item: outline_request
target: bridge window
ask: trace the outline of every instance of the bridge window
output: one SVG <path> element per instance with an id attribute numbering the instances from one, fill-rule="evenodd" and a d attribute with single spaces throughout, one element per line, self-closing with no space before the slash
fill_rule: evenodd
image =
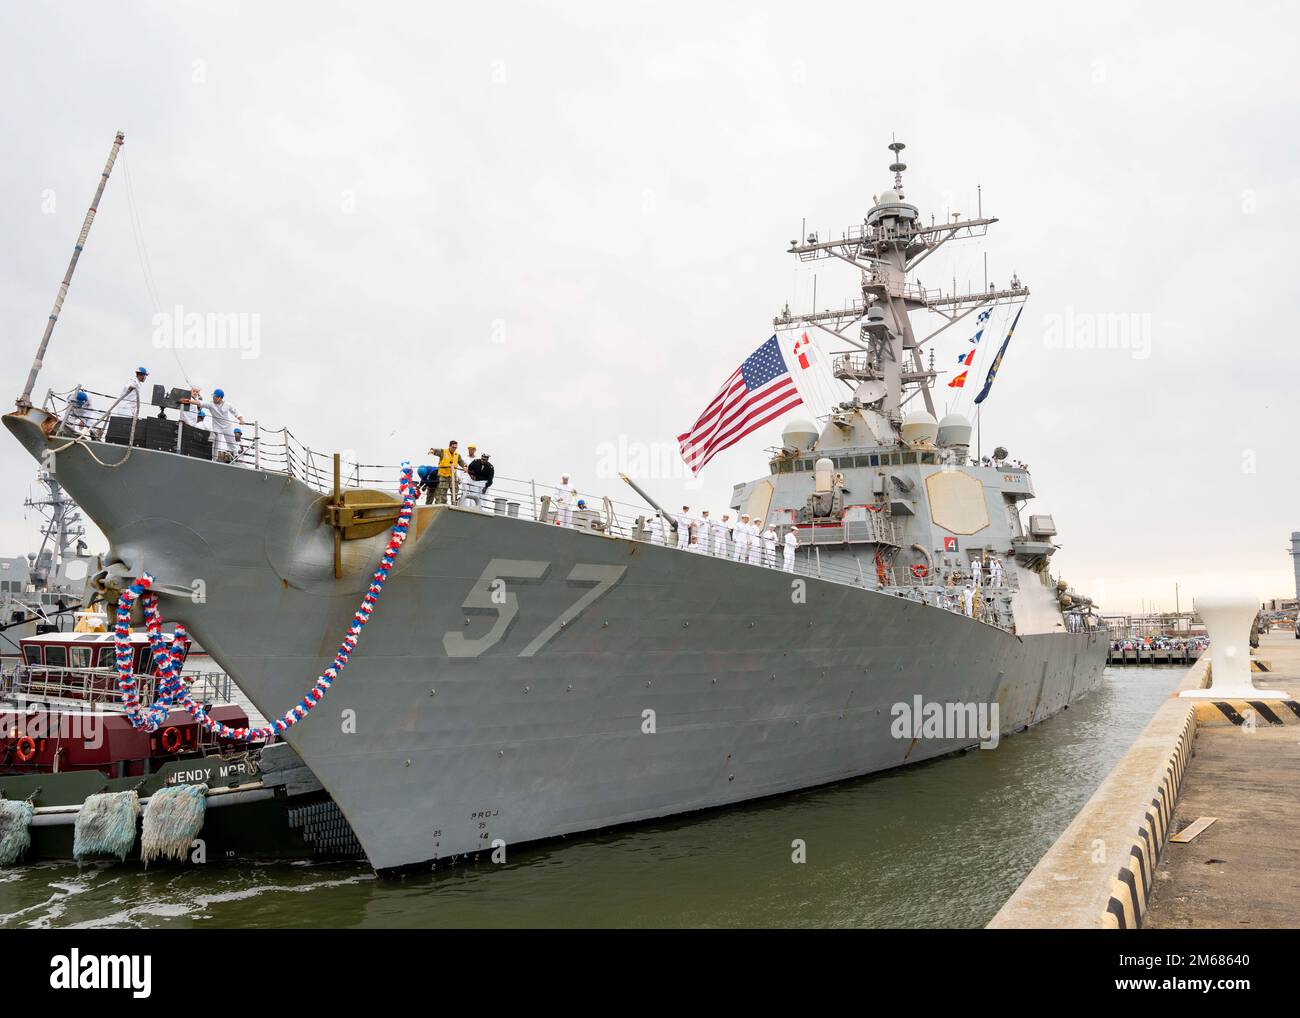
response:
<path id="1" fill-rule="evenodd" d="M 91 665 L 91 648 L 85 647 L 73 647 L 69 649 L 70 663 L 73 668 L 89 668 Z"/>
<path id="2" fill-rule="evenodd" d="M 24 656 L 25 660 L 28 665 L 39 665 L 41 662 L 41 650 L 39 646 L 29 646 L 24 646 Z"/>
<path id="3" fill-rule="evenodd" d="M 45 647 L 45 664 L 49 666 L 67 666 L 67 649 L 65 646 L 52 644 Z"/>

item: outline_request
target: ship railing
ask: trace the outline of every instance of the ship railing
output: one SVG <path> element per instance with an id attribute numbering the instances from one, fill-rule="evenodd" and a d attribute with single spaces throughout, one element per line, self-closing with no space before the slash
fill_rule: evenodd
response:
<path id="1" fill-rule="evenodd" d="M 651 543 L 650 519 L 656 514 L 647 506 L 616 501 L 603 494 L 589 494 L 571 489 L 561 501 L 554 484 L 496 476 L 487 494 L 477 497 L 459 469 L 447 500 L 458 507 L 586 531 L 595 534 Z M 794 556 L 792 574 L 908 597 L 925 603 L 924 582 L 913 579 L 908 569 L 902 569 L 903 583 L 896 583 L 891 570 L 882 587 L 874 557 L 850 554 L 851 564 L 844 555 L 821 555 L 823 545 L 841 545 L 843 539 L 805 542 L 800 530 L 801 545 Z M 285 474 L 324 494 L 334 489 L 333 455 L 315 452 L 286 428 L 264 428 L 254 423 L 253 453 L 231 465 Z M 346 455 L 340 457 L 339 483 L 342 489 L 373 489 L 395 494 L 400 469 L 394 465 L 364 464 Z M 783 547 L 780 540 L 772 554 L 760 544 L 757 555 L 743 554 L 743 563 L 760 568 L 784 569 Z M 65 394 L 49 393 L 45 406 L 51 413 L 62 412 L 77 388 Z M 871 520 L 865 526 L 889 529 L 881 539 L 893 545 L 898 541 L 891 521 Z M 735 560 L 735 543 L 725 539 L 724 557 Z M 676 547 L 677 535 L 666 527 L 665 544 Z M 707 537 L 709 553 L 713 551 L 714 541 L 711 532 Z"/>
<path id="2" fill-rule="evenodd" d="M 109 668 L 78 668 L 58 666 L 20 664 L 4 679 L 3 695 L 31 700 L 71 700 L 112 711 L 123 711 L 116 670 Z M 232 682 L 229 676 L 219 672 L 186 672 L 185 678 L 194 699 L 201 704 L 222 704 L 232 702 Z M 139 698 L 145 704 L 152 703 L 156 697 L 158 676 L 136 673 L 134 677 Z"/>

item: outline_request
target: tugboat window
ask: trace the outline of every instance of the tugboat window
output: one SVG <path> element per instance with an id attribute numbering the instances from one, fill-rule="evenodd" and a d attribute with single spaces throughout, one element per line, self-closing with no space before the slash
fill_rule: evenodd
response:
<path id="1" fill-rule="evenodd" d="M 39 647 L 35 646 L 28 646 L 24 648 L 24 657 L 28 665 L 39 665 L 41 662 L 41 651 Z"/>
<path id="2" fill-rule="evenodd" d="M 70 663 L 73 668 L 89 668 L 91 665 L 91 649 L 87 647 L 73 647 L 69 649 Z"/>
<path id="3" fill-rule="evenodd" d="M 67 658 L 66 647 L 58 645 L 49 645 L 45 647 L 45 664 L 48 666 L 66 666 L 67 662 Z"/>

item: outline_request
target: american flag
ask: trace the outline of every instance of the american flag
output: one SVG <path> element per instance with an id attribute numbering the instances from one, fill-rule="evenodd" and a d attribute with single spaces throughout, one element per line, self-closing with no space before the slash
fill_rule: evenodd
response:
<path id="1" fill-rule="evenodd" d="M 715 454 L 731 446 L 752 432 L 787 412 L 802 401 L 779 347 L 777 337 L 773 335 L 752 354 L 729 377 L 689 431 L 679 436 L 681 456 L 696 475 Z"/>

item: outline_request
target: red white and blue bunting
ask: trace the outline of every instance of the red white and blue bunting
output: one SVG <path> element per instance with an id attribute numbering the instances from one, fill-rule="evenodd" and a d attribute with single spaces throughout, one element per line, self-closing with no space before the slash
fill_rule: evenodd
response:
<path id="1" fill-rule="evenodd" d="M 151 733 L 160 727 L 172 709 L 179 707 L 187 711 L 202 727 L 223 739 L 241 741 L 264 741 L 300 722 L 323 697 L 346 665 L 359 640 L 359 634 L 373 612 L 395 560 L 407 536 L 418 490 L 408 463 L 403 463 L 399 490 L 403 501 L 378 567 L 333 661 L 299 702 L 265 728 L 233 728 L 209 717 L 204 709 L 194 701 L 181 671 L 188 639 L 185 628 L 177 625 L 169 647 L 162 631 L 163 622 L 157 606 L 158 595 L 151 589 L 155 578 L 146 571 L 119 597 L 115 628 L 115 643 L 119 693 L 127 716 L 134 727 Z M 143 709 L 134 675 L 130 634 L 130 610 L 136 600 L 141 599 L 158 684 L 155 702 Z"/>

